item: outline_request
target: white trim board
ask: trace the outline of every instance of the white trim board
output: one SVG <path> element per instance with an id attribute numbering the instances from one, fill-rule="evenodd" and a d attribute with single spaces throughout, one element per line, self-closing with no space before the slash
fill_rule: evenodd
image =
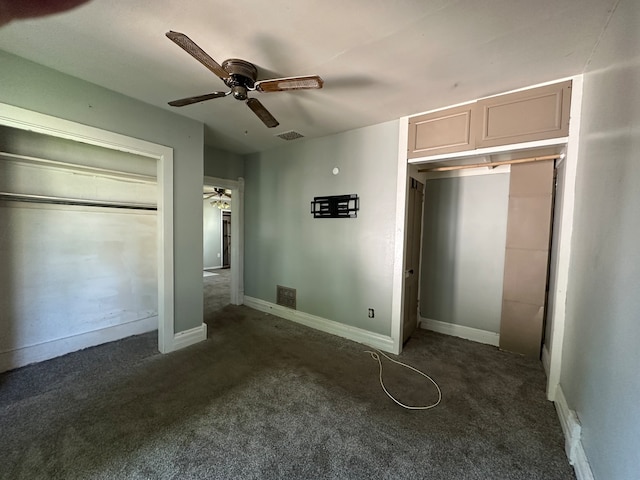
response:
<path id="1" fill-rule="evenodd" d="M 550 354 L 547 345 L 543 345 L 541 358 L 544 370 L 547 376 L 548 377 L 549 377 L 550 367 Z"/>
<path id="2" fill-rule="evenodd" d="M 191 329 L 181 332 L 175 334 L 173 340 L 173 351 L 177 350 L 193 345 L 202 341 L 206 340 L 207 336 L 207 325 L 203 322 L 199 327 L 195 327 Z"/>
<path id="3" fill-rule="evenodd" d="M 405 239 L 408 211 L 407 207 L 408 195 L 408 183 L 409 166 L 406 159 L 408 139 L 408 117 L 402 117 L 399 122 L 398 160 L 398 170 L 396 186 L 396 200 L 393 273 L 391 319 L 391 337 L 393 344 L 392 354 L 400 354 L 402 350 L 402 329 L 404 314 L 404 301 Z"/>
<path id="4" fill-rule="evenodd" d="M 394 353 L 394 340 L 390 337 L 372 332 L 356 327 L 351 326 L 296 310 L 285 307 L 253 297 L 244 296 L 244 305 L 253 309 L 274 315 L 321 331 L 348 339 L 387 352 Z"/>
<path id="5" fill-rule="evenodd" d="M 167 353 L 174 349 L 174 276 L 173 173 L 173 149 L 168 147 L 63 119 L 6 104 L 0 102 L 0 125 L 25 130 L 110 149 L 135 154 L 157 160 L 158 203 L 158 347 L 160 352 Z"/>
<path id="6" fill-rule="evenodd" d="M 577 480 L 595 480 L 589 464 L 581 439 L 581 426 L 575 412 L 569 409 L 566 399 L 559 384 L 556 389 L 554 402 L 565 438 L 565 452 L 570 463 L 574 468 Z"/>
<path id="7" fill-rule="evenodd" d="M 485 147 L 472 150 L 468 150 L 460 152 L 447 153 L 415 158 L 407 160 L 409 164 L 422 165 L 427 165 L 431 162 L 453 159 L 480 157 L 495 154 L 508 152 L 523 151 L 544 147 L 564 145 L 568 142 L 569 137 L 559 137 L 555 138 L 521 143 L 503 145 L 491 147 Z"/>
<path id="8" fill-rule="evenodd" d="M 12 350 L 0 352 L 0 372 L 6 371 L 53 358 L 90 347 L 118 340 L 123 338 L 156 330 L 158 325 L 158 316 L 150 317 L 74 335 Z"/>
<path id="9" fill-rule="evenodd" d="M 547 398 L 552 401 L 560 381 L 562 362 L 565 325 L 567 290 L 569 283 L 569 271 L 571 259 L 571 248 L 575 205 L 577 170 L 579 159 L 579 138 L 583 92 L 583 75 L 573 77 L 569 135 L 569 139 L 565 159 L 565 170 L 563 200 L 560 209 L 560 232 L 552 233 L 558 236 L 558 248 L 556 268 L 556 285 L 554 305 L 553 311 L 548 313 L 551 323 L 551 332 L 550 339 L 545 340 L 549 353 L 549 365 L 547 385 Z"/>
<path id="10" fill-rule="evenodd" d="M 436 320 L 420 317 L 420 328 L 433 331 L 447 335 L 458 337 L 476 342 L 495 346 L 499 346 L 499 334 L 497 333 L 465 326 L 453 324 Z"/>

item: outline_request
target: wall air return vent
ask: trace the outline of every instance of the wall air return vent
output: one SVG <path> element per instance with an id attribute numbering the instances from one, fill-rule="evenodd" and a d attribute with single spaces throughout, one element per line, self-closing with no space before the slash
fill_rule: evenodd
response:
<path id="1" fill-rule="evenodd" d="M 289 140 L 293 140 L 305 137 L 301 134 L 292 130 L 290 131 L 285 132 L 275 135 L 278 137 L 284 140 L 291 141 Z"/>
<path id="2" fill-rule="evenodd" d="M 287 307 L 292 309 L 296 309 L 296 289 L 281 286 L 277 284 L 277 299 L 276 304 Z"/>

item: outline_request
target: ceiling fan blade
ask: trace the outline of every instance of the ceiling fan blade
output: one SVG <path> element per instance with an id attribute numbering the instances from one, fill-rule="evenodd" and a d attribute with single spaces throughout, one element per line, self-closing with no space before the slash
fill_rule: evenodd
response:
<path id="1" fill-rule="evenodd" d="M 306 76 L 291 77 L 271 79 L 259 81 L 255 83 L 255 89 L 262 92 L 270 92 L 305 89 L 321 89 L 324 83 L 321 77 L 314 75 L 310 75 Z"/>
<path id="2" fill-rule="evenodd" d="M 166 36 L 201 63 L 212 72 L 222 79 L 226 79 L 230 78 L 229 73 L 225 70 L 203 50 L 185 34 L 179 32 L 169 31 Z"/>
<path id="3" fill-rule="evenodd" d="M 168 102 L 169 106 L 180 107 L 204 101 L 208 100 L 227 96 L 231 92 L 213 92 L 213 93 L 192 97 L 185 98 Z"/>
<path id="4" fill-rule="evenodd" d="M 263 105 L 256 98 L 250 98 L 247 100 L 247 104 L 249 107 L 260 119 L 268 128 L 272 128 L 277 126 L 280 124 Z"/>

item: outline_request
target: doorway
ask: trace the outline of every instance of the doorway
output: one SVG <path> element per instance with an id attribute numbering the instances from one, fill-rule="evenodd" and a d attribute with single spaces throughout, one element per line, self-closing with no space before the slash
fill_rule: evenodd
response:
<path id="1" fill-rule="evenodd" d="M 163 354 L 172 351 L 176 348 L 174 329 L 174 296 L 173 269 L 174 261 L 173 236 L 173 149 L 130 137 L 51 116 L 0 103 L 0 125 L 20 129 L 117 151 L 129 153 L 155 160 L 158 187 L 157 196 L 158 215 L 157 220 L 157 287 L 158 309 L 158 348 Z M 115 340 L 117 335 L 109 338 L 101 335 L 85 344 L 76 342 L 78 336 L 72 337 L 74 342 L 43 343 L 41 349 L 37 345 L 32 348 L 22 350 L 20 356 L 7 356 L 11 368 L 53 357 L 105 341 Z"/>
<path id="2" fill-rule="evenodd" d="M 503 158 L 494 160 L 495 168 L 482 168 L 486 162 L 464 165 L 425 165 L 417 171 L 425 174 L 426 186 L 424 222 L 425 235 L 421 243 L 423 272 L 419 295 L 420 302 L 419 321 L 422 328 L 487 344 L 539 358 L 541 343 L 541 314 L 544 309 L 544 291 L 547 281 L 548 254 L 551 209 L 553 160 L 562 157 L 562 145 L 523 153 L 518 151 L 502 153 Z M 413 311 L 411 286 L 407 283 L 412 267 L 410 239 L 413 219 L 412 196 L 413 178 L 409 178 L 407 191 L 405 293 L 405 323 Z M 532 187 L 534 178 L 541 185 L 539 192 Z M 400 339 L 406 341 L 406 332 L 402 331 Z M 511 307 L 515 302 L 520 311 Z M 517 255 L 510 255 L 515 248 Z"/>
<path id="3" fill-rule="evenodd" d="M 203 295 L 205 317 L 227 305 L 242 305 L 244 300 L 243 273 L 243 231 L 244 179 L 232 180 L 205 176 L 203 183 Z"/>
<path id="4" fill-rule="evenodd" d="M 233 207 L 233 193 L 231 189 L 219 186 L 203 185 L 203 266 L 204 318 L 207 319 L 213 313 L 230 304 L 231 262 L 231 214 Z"/>

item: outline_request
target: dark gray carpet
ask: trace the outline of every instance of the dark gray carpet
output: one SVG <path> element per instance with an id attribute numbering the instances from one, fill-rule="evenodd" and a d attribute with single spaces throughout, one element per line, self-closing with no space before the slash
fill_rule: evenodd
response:
<path id="1" fill-rule="evenodd" d="M 0 375 L 0 478 L 129 479 L 389 478 L 415 479 L 575 479 L 564 454 L 562 434 L 554 408 L 544 397 L 545 378 L 540 364 L 490 347 L 421 330 L 409 341 L 401 359 L 432 375 L 442 388 L 443 402 L 431 411 L 402 410 L 384 395 L 378 383 L 378 366 L 360 345 L 243 307 L 228 306 L 208 315 L 210 338 L 205 342 L 169 355 L 156 354 L 156 335 L 148 334 L 97 347 Z M 387 371 L 388 385 L 403 402 L 431 403 L 437 393 L 422 377 L 389 367 Z"/>
<path id="2" fill-rule="evenodd" d="M 207 314 L 221 309 L 230 303 L 230 283 L 231 271 L 228 267 L 224 269 L 211 269 L 205 271 L 216 273 L 216 276 L 208 276 L 203 278 L 204 310 Z"/>

